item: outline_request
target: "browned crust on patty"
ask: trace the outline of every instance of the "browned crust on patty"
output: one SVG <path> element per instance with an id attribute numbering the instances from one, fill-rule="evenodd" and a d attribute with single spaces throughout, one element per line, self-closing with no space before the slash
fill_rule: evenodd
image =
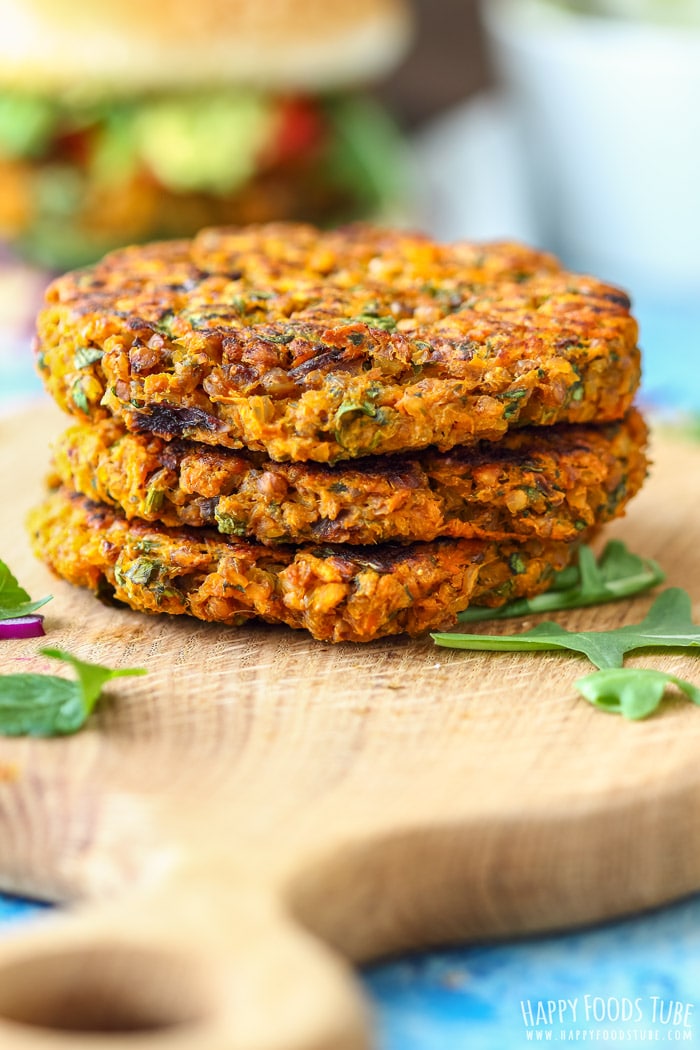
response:
<path id="1" fill-rule="evenodd" d="M 175 242 L 115 252 L 95 267 L 63 276 L 51 286 L 38 325 L 39 366 L 49 389 L 61 406 L 88 420 L 115 414 L 132 430 L 266 452 L 273 459 L 323 462 L 438 446 L 442 450 L 500 438 L 513 426 L 619 420 L 628 411 L 640 378 L 637 328 L 624 293 L 593 278 L 567 274 L 551 256 L 516 245 L 438 245 L 419 235 L 358 226 L 323 234 L 309 226 L 279 225 L 203 232 L 191 242 Z"/>
<path id="2" fill-rule="evenodd" d="M 469 603 L 497 606 L 512 598 L 536 594 L 547 588 L 553 573 L 565 567 L 575 555 L 576 545 L 532 539 L 520 544 L 448 539 L 426 544 L 365 546 L 264 547 L 202 530 L 172 530 L 126 519 L 105 506 L 63 491 L 52 495 L 29 516 L 34 551 L 56 573 L 72 583 L 111 597 L 140 612 L 186 614 L 208 621 L 238 625 L 252 618 L 308 629 L 316 639 L 363 642 L 393 634 L 417 635 L 431 628 L 449 625 Z"/>
<path id="3" fill-rule="evenodd" d="M 370 458 L 336 465 L 277 463 L 261 456 L 181 441 L 128 433 L 116 420 L 74 425 L 54 444 L 54 468 L 59 481 L 86 496 L 117 508 L 127 516 L 174 526 L 209 527 L 268 544 L 322 542 L 362 544 L 431 541 L 442 536 L 490 539 L 527 538 L 573 540 L 585 529 L 623 514 L 628 500 L 639 490 L 646 474 L 646 427 L 640 414 L 633 410 L 625 421 L 597 427 L 562 425 L 544 431 L 533 428 L 510 432 L 497 444 L 484 443 L 469 449 Z"/>

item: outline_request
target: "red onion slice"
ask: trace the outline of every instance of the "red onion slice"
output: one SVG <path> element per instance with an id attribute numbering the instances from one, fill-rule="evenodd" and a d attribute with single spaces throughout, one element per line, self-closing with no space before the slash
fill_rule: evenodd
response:
<path id="1" fill-rule="evenodd" d="M 0 620 L 0 640 L 5 639 L 20 639 L 44 636 L 45 632 L 43 626 L 43 616 L 34 614 L 15 618 Z"/>

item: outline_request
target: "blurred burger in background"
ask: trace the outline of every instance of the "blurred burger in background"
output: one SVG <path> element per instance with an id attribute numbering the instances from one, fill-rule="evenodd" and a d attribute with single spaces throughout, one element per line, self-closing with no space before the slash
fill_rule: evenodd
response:
<path id="1" fill-rule="evenodd" d="M 0 237 L 25 256 L 47 267 L 66 268 L 87 263 L 118 244 L 190 234 L 204 225 L 302 219 L 326 225 L 364 217 L 391 217 L 402 183 L 402 142 L 386 113 L 360 90 L 396 66 L 412 38 L 407 0 L 99 0 L 0 0 Z"/>

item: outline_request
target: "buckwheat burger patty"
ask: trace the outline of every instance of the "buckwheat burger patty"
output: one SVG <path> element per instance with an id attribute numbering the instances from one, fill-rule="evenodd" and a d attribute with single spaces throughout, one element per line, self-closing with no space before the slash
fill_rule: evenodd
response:
<path id="1" fill-rule="evenodd" d="M 392 541 L 430 541 L 442 536 L 496 540 L 529 537 L 570 541 L 585 529 L 623 514 L 628 500 L 638 491 L 646 475 L 646 427 L 639 413 L 633 410 L 624 421 L 601 426 L 561 425 L 544 431 L 533 428 L 510 432 L 497 444 L 483 442 L 473 448 L 369 458 L 333 466 L 311 463 L 277 463 L 259 455 L 127 432 L 116 419 L 72 426 L 54 444 L 54 469 L 59 481 L 90 498 L 116 507 L 130 519 L 218 529 L 222 533 L 252 537 L 265 544 L 319 542 L 370 544 Z"/>
<path id="2" fill-rule="evenodd" d="M 442 450 L 500 438 L 514 426 L 616 421 L 627 413 L 640 379 L 637 328 L 624 293 L 593 278 L 567 273 L 552 256 L 512 244 L 437 244 L 420 235 L 358 225 L 327 233 L 306 225 L 277 225 L 203 231 L 191 241 L 168 242 L 114 252 L 94 267 L 64 275 L 51 285 L 38 323 L 37 360 L 47 387 L 62 407 L 88 421 L 115 415 L 132 431 L 264 452 L 276 461 L 333 461 L 436 446 Z"/>
<path id="3" fill-rule="evenodd" d="M 497 606 L 514 597 L 534 595 L 546 589 L 554 574 L 574 558 L 577 545 L 533 539 L 517 544 L 448 539 L 413 545 L 268 547 L 201 530 L 173 529 L 127 520 L 112 509 L 63 490 L 53 493 L 29 518 L 35 553 L 59 576 L 145 613 L 189 614 L 201 620 L 238 625 L 252 618 L 304 628 L 319 640 L 364 642 L 387 635 L 405 633 L 413 635 L 454 622 L 456 615 L 470 603 Z"/>

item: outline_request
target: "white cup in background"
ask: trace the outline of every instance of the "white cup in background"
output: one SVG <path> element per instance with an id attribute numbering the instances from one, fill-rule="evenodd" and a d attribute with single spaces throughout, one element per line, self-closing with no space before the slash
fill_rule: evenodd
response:
<path id="1" fill-rule="evenodd" d="M 577 14 L 546 0 L 483 0 L 484 16 L 516 122 L 541 244 L 557 252 L 571 268 L 589 271 L 627 286 L 672 299 L 700 299 L 700 29 Z"/>

